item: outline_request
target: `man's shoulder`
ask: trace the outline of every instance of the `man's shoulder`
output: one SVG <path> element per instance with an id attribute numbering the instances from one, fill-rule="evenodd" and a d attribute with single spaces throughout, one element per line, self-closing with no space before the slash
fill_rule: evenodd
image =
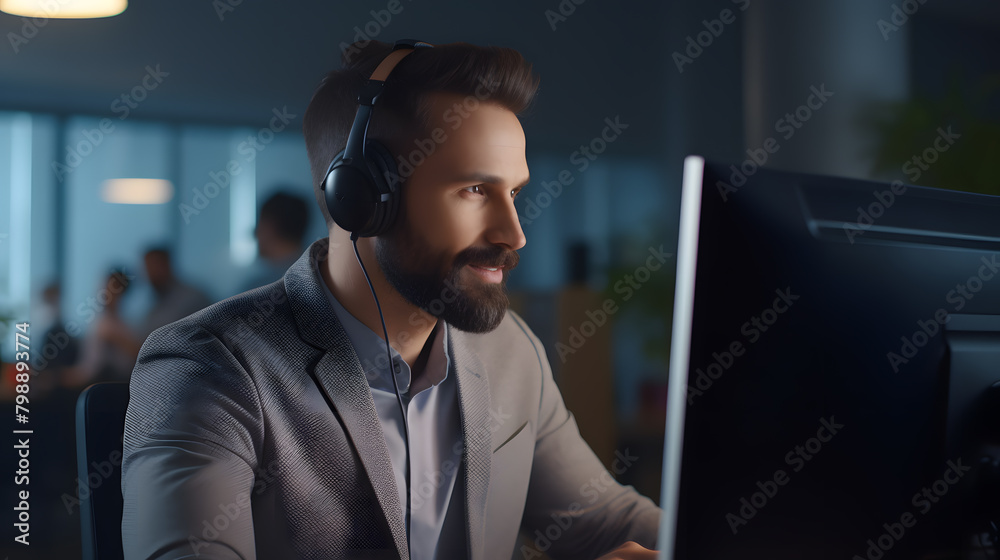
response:
<path id="1" fill-rule="evenodd" d="M 207 306 L 181 319 L 158 328 L 151 333 L 147 341 L 157 342 L 162 341 L 174 344 L 180 339 L 203 339 L 212 337 L 237 344 L 249 334 L 269 331 L 280 333 L 291 319 L 288 307 L 288 299 L 283 280 L 279 280 L 244 292 Z"/>
<path id="2" fill-rule="evenodd" d="M 541 361 L 546 359 L 544 348 L 538 338 L 523 319 L 515 311 L 508 309 L 498 327 L 486 333 L 469 333 L 453 329 L 449 331 L 454 338 L 456 344 L 462 345 L 473 352 L 488 367 L 493 364 L 503 364 L 505 370 L 525 371 L 538 371 L 541 367 Z"/>

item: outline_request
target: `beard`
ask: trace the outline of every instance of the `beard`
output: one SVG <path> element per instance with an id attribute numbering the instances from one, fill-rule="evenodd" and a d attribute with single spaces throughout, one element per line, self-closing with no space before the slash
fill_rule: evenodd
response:
<path id="1" fill-rule="evenodd" d="M 394 229 L 376 239 L 375 249 L 376 259 L 388 281 L 407 301 L 459 330 L 472 333 L 487 333 L 498 327 L 509 305 L 506 284 L 510 270 L 517 265 L 520 256 L 515 251 L 495 246 L 466 248 L 449 260 L 449 255 L 431 252 L 422 238 L 404 223 L 399 223 Z M 501 282 L 492 284 L 476 280 L 463 284 L 461 276 L 463 270 L 469 263 L 489 267 L 503 266 Z"/>

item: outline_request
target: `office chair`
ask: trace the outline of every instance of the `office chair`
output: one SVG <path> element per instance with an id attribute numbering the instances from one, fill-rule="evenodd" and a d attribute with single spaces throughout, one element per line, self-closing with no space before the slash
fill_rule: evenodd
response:
<path id="1" fill-rule="evenodd" d="M 121 529 L 123 509 L 123 500 L 121 490 L 121 470 L 125 413 L 128 402 L 128 384 L 121 382 L 105 382 L 90 385 L 78 397 L 76 409 L 76 435 L 78 474 L 80 482 L 80 511 L 84 560 L 122 560 L 124 556 Z"/>

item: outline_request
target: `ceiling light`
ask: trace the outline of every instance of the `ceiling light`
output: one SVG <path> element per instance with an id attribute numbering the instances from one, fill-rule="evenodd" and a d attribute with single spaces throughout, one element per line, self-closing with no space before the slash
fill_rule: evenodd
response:
<path id="1" fill-rule="evenodd" d="M 171 181 L 160 179 L 132 178 L 107 179 L 102 185 L 102 198 L 105 202 L 123 204 L 163 204 L 172 199 L 174 190 Z"/>
<path id="2" fill-rule="evenodd" d="M 25 17 L 61 19 L 97 18 L 114 16 L 123 12 L 128 4 L 127 0 L 0 0 L 0 10 L 12 15 Z"/>

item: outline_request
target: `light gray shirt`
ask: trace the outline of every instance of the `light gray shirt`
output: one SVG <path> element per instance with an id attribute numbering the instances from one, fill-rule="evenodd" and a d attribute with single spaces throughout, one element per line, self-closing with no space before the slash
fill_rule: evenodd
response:
<path id="1" fill-rule="evenodd" d="M 394 372 L 406 413 L 410 438 L 409 447 L 410 481 L 405 480 L 407 453 L 401 413 L 387 365 L 386 347 L 383 339 L 347 311 L 323 282 L 329 301 L 355 349 L 368 382 L 392 462 L 401 505 L 405 509 L 409 492 L 411 513 L 403 512 L 409 538 L 410 558 L 414 560 L 451 558 L 460 542 L 464 553 L 464 535 L 463 516 L 449 511 L 449 503 L 463 501 L 456 481 L 463 450 L 455 380 L 450 374 L 451 364 L 448 351 L 448 326 L 440 319 L 431 334 L 431 347 L 423 377 L 411 395 L 411 372 L 409 366 L 390 345 Z"/>

